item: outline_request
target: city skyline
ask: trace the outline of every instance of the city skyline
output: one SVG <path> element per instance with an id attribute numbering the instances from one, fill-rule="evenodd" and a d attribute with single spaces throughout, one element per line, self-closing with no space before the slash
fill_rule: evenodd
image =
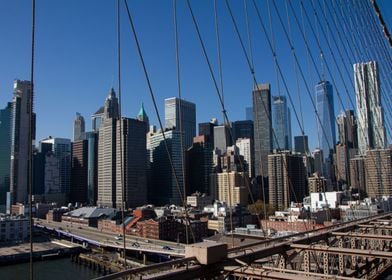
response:
<path id="1" fill-rule="evenodd" d="M 83 17 L 85 9 L 94 2 L 84 1 L 52 4 L 48 0 L 37 5 L 37 29 L 35 97 L 34 103 L 37 116 L 37 140 L 50 136 L 72 139 L 72 124 L 76 112 L 80 112 L 86 121 L 86 131 L 91 130 L 90 116 L 99 108 L 109 88 L 113 86 L 117 92 L 116 54 L 115 13 L 115 3 L 106 3 L 93 6 L 96 13 Z M 164 115 L 164 99 L 176 95 L 174 32 L 172 24 L 172 3 L 168 1 L 153 4 L 157 7 L 149 14 L 144 12 L 147 5 L 132 2 L 131 7 L 155 93 L 160 116 Z M 178 3 L 180 51 L 182 98 L 197 105 L 196 123 L 206 122 L 214 116 L 222 123 L 221 109 L 195 34 L 185 3 Z M 10 2 L 4 1 L 0 10 L 0 24 L 10 27 L 6 30 L 0 30 L 0 35 L 7 39 L 0 49 L 0 60 L 10 67 L 0 67 L 0 105 L 2 110 L 11 99 L 13 79 L 17 78 L 29 80 L 29 6 L 18 5 L 18 1 Z M 218 1 L 218 11 L 221 21 L 223 82 L 225 90 L 225 102 L 230 121 L 245 120 L 245 108 L 252 104 L 251 92 L 253 83 L 238 41 L 224 5 Z M 123 99 L 122 116 L 134 118 L 143 101 L 151 124 L 158 124 L 131 37 L 125 12 L 122 12 L 123 81 L 122 85 Z M 261 83 L 271 83 L 272 95 L 280 94 L 278 82 L 272 70 L 275 68 L 271 57 L 265 58 L 269 51 L 267 43 L 256 20 L 256 16 L 253 10 L 249 15 L 252 22 L 252 47 L 254 56 L 253 60 L 257 79 Z M 193 1 L 192 5 L 197 18 L 201 26 L 201 32 L 208 45 L 207 50 L 217 76 L 217 62 L 213 23 L 212 3 Z M 282 33 L 276 32 L 277 51 L 281 62 L 291 61 L 289 51 Z M 291 74 L 293 67 L 288 62 L 283 69 L 289 85 L 295 107 L 299 108 L 294 75 Z M 305 118 L 305 133 L 311 135 L 317 124 L 311 110 L 304 110 Z M 244 8 L 241 3 L 232 3 L 238 17 L 243 15 Z M 293 136 L 300 134 L 297 123 L 293 117 L 292 126 Z M 311 150 L 317 146 L 317 140 L 310 136 L 309 145 Z M 303 98 L 303 108 L 311 108 L 310 101 Z M 279 30 L 279 23 L 274 18 L 274 26 Z M 342 91 L 341 82 L 337 81 L 338 89 Z M 158 44 L 162 52 L 154 52 Z M 304 51 L 298 48 L 299 55 L 305 55 Z M 246 31 L 242 25 L 242 36 L 246 35 Z M 293 34 L 299 34 L 299 30 L 293 29 Z M 14 63 L 7 63 L 12 56 Z M 267 15 L 262 10 L 262 14 L 267 20 Z M 56 31 L 61 30 L 61 37 Z M 325 79 L 330 79 L 328 72 Z M 315 74 L 314 68 L 310 76 Z M 154 17 L 154 24 L 150 21 Z M 300 83 L 303 91 L 304 85 Z"/>

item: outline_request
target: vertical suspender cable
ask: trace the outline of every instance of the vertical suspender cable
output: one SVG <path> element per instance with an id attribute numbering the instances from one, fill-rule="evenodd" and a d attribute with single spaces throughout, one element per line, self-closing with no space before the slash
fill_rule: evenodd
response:
<path id="1" fill-rule="evenodd" d="M 176 0 L 173 0 L 173 16 L 175 36 L 175 40 L 176 62 L 177 84 L 178 95 L 179 101 L 178 111 L 179 119 L 180 145 L 181 153 L 181 159 L 183 187 L 183 199 L 184 211 L 187 212 L 186 190 L 185 179 L 185 168 L 184 164 L 185 162 L 184 158 L 185 156 L 184 141 L 185 131 L 183 131 L 183 123 L 182 102 L 181 89 L 180 68 L 179 55 L 178 32 L 177 17 Z M 188 219 L 185 224 L 186 243 L 189 244 L 189 237 L 188 226 L 190 226 L 190 222 Z M 177 108 L 174 109 L 177 110 Z"/>
<path id="2" fill-rule="evenodd" d="M 124 187 L 125 179 L 124 156 L 123 142 L 124 134 L 122 114 L 122 105 L 121 82 L 121 54 L 120 15 L 120 0 L 117 0 L 117 59 L 118 81 L 119 111 L 118 122 L 119 120 L 119 134 L 115 133 L 120 137 L 119 141 L 120 147 L 119 146 L 120 160 L 120 169 L 121 191 L 121 207 L 120 207 L 122 214 L 121 213 L 122 223 L 123 247 L 123 251 L 124 265 L 125 269 L 127 267 L 126 254 L 126 246 L 125 223 L 125 207 L 126 209 L 125 200 L 125 185 Z M 117 120 L 115 124 L 117 131 Z M 117 145 L 117 139 L 115 144 L 113 145 Z M 117 174 L 117 167 L 116 172 Z"/>
<path id="3" fill-rule="evenodd" d="M 35 43 L 35 0 L 32 0 L 32 26 L 31 49 L 31 66 L 30 70 L 31 92 L 30 101 L 28 105 L 29 126 L 29 130 L 28 153 L 28 175 L 29 199 L 28 197 L 29 205 L 29 235 L 30 249 L 29 276 L 30 280 L 34 280 L 33 259 L 33 228 L 32 205 L 32 184 L 33 179 L 32 174 L 33 170 L 32 167 L 33 153 L 32 149 L 33 135 L 33 127 L 32 129 L 33 121 L 33 111 L 34 89 L 34 65 Z"/>

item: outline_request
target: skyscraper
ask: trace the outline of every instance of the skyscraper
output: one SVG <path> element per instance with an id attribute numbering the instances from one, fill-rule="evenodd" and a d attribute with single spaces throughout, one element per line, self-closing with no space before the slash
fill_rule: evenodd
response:
<path id="1" fill-rule="evenodd" d="M 194 103 L 175 97 L 165 99 L 165 129 L 172 129 L 174 128 L 179 131 L 181 125 L 184 136 L 184 150 L 193 145 L 193 139 L 196 135 L 196 106 Z M 181 121 L 180 118 L 180 112 L 181 114 Z"/>
<path id="2" fill-rule="evenodd" d="M 32 148 L 33 143 L 29 143 L 29 128 L 31 127 L 34 141 L 35 137 L 35 120 L 34 115 L 31 124 L 28 109 L 28 105 L 32 102 L 31 85 L 31 81 L 14 80 L 14 94 L 12 103 L 11 124 L 11 149 L 10 188 L 12 203 L 21 202 L 27 202 L 28 184 L 28 174 L 29 146 Z"/>
<path id="3" fill-rule="evenodd" d="M 210 195 L 211 193 L 210 187 L 211 183 L 210 176 L 214 171 L 213 158 L 212 152 L 213 150 L 212 143 L 208 140 L 208 136 L 204 135 L 194 137 L 194 142 L 191 148 L 186 151 L 186 186 L 187 196 L 197 191 Z"/>
<path id="4" fill-rule="evenodd" d="M 69 196 L 70 192 L 71 168 L 71 140 L 64 138 L 54 138 L 50 136 L 48 138 L 41 140 L 41 144 L 42 143 L 52 144 L 52 149 L 53 155 L 57 158 L 58 162 L 58 168 L 60 176 L 60 192 Z"/>
<path id="5" fill-rule="evenodd" d="M 71 178 L 71 182 L 70 201 L 73 203 L 79 202 L 80 203 L 85 203 L 89 201 L 87 196 L 88 190 L 88 140 L 75 140 L 72 146 L 72 161 Z"/>
<path id="6" fill-rule="evenodd" d="M 368 149 L 382 149 L 386 147 L 386 133 L 384 123 L 384 118 L 380 92 L 378 66 L 375 61 L 369 61 L 371 62 L 354 64 L 354 76 L 356 96 L 356 101 L 358 120 L 358 140 L 359 152 L 364 155 Z"/>
<path id="7" fill-rule="evenodd" d="M 147 156 L 146 149 L 146 140 L 147 122 L 129 118 L 122 118 L 117 121 L 116 154 L 116 207 L 119 208 L 122 200 L 122 183 L 124 183 L 124 200 L 126 209 L 129 208 L 134 208 L 143 205 L 147 202 L 147 189 L 146 166 L 146 160 Z M 123 161 L 120 160 L 121 152 L 123 155 Z M 124 147 L 120 148 L 121 143 Z M 122 135 L 122 141 L 119 140 Z M 120 125 L 122 126 L 120 131 Z"/>
<path id="8" fill-rule="evenodd" d="M 383 196 L 390 196 L 392 193 L 392 149 L 375 149 L 367 151 L 366 155 L 365 164 L 366 184 L 366 188 L 368 196 L 372 198 L 380 198 Z"/>
<path id="9" fill-rule="evenodd" d="M 206 136 L 206 138 L 205 140 L 211 143 L 213 147 L 214 141 L 214 127 L 218 125 L 217 120 L 218 119 L 212 118 L 210 122 L 200 123 L 199 124 L 199 133 L 200 137 L 202 135 Z"/>
<path id="10" fill-rule="evenodd" d="M 149 118 L 144 108 L 144 102 L 143 104 L 142 102 L 141 107 L 138 114 L 136 118 L 137 120 L 145 122 L 146 124 L 147 129 L 149 129 Z M 147 131 L 146 132 L 147 134 Z"/>
<path id="11" fill-rule="evenodd" d="M 268 156 L 269 174 L 269 204 L 279 210 L 283 210 L 290 206 L 290 201 L 301 202 L 306 193 L 306 172 L 302 156 L 297 154 L 291 154 L 288 152 L 280 152 L 276 154 L 272 154 Z"/>
<path id="12" fill-rule="evenodd" d="M 356 149 L 358 148 L 357 125 L 357 121 L 353 110 L 348 110 L 345 112 L 340 113 L 337 118 L 338 130 L 338 135 L 339 143 L 345 145 L 350 149 Z"/>
<path id="13" fill-rule="evenodd" d="M 253 93 L 253 102 L 254 136 L 255 162 L 255 175 L 259 176 L 268 177 L 268 154 L 270 154 L 272 150 L 272 134 L 271 105 L 271 101 L 270 84 L 263 84 L 255 86 Z"/>
<path id="14" fill-rule="evenodd" d="M 245 171 L 248 173 L 249 177 L 253 178 L 254 176 L 254 154 L 252 151 L 252 140 L 248 138 L 240 138 L 236 140 L 236 144 L 235 145 L 237 146 L 239 150 L 239 154 L 243 156 L 247 167 Z"/>
<path id="15" fill-rule="evenodd" d="M 232 129 L 228 126 L 230 125 L 223 124 L 225 125 L 214 126 L 214 148 L 218 153 L 218 154 L 222 155 L 226 152 L 227 148 L 227 147 L 232 145 L 232 131 L 229 130 Z"/>
<path id="16" fill-rule="evenodd" d="M 87 200 L 90 205 L 96 205 L 98 192 L 98 183 L 97 179 L 98 169 L 98 132 L 86 132 L 86 138 L 88 142 L 88 162 L 87 167 L 88 171 L 87 186 Z"/>
<path id="17" fill-rule="evenodd" d="M 249 120 L 239 120 L 241 121 L 236 121 L 232 123 L 232 128 L 234 140 L 235 141 L 240 138 L 247 138 L 252 140 L 253 143 L 254 135 L 254 130 L 253 121 Z"/>
<path id="18" fill-rule="evenodd" d="M 103 121 L 104 115 L 104 106 L 102 106 L 91 116 L 92 122 L 92 131 L 98 133 L 99 129 L 100 128 Z"/>
<path id="19" fill-rule="evenodd" d="M 180 142 L 181 133 L 177 130 L 168 130 L 164 132 L 166 140 L 164 140 L 161 130 L 150 136 L 150 151 L 152 160 L 151 165 L 151 179 L 149 189 L 149 201 L 157 205 L 174 204 L 182 204 L 182 199 L 180 192 L 183 196 L 184 187 L 183 164 L 181 147 Z M 171 167 L 168 154 L 165 146 L 166 144 L 173 163 L 174 174 Z"/>
<path id="20" fill-rule="evenodd" d="M 76 117 L 74 121 L 74 126 L 73 141 L 76 141 L 81 140 L 85 138 L 85 121 L 83 117 L 80 113 L 76 112 Z"/>
<path id="21" fill-rule="evenodd" d="M 246 110 L 246 120 L 250 120 L 253 121 L 253 108 L 251 107 L 247 107 L 245 108 Z"/>
<path id="22" fill-rule="evenodd" d="M 272 99 L 272 124 L 275 135 L 273 138 L 273 149 L 287 150 L 291 150 L 292 145 L 291 132 L 291 123 L 290 110 L 287 106 L 287 101 L 285 96 L 273 96 Z"/>
<path id="23" fill-rule="evenodd" d="M 294 136 L 295 153 L 296 152 L 303 154 L 309 154 L 308 140 L 308 136 L 306 135 L 303 135 L 299 136 Z"/>
<path id="24" fill-rule="evenodd" d="M 331 171 L 333 162 L 333 155 L 335 147 L 336 135 L 335 116 L 334 111 L 333 92 L 332 85 L 327 81 L 320 81 L 316 86 L 316 104 L 319 118 L 319 122 L 317 122 L 318 130 L 319 147 L 323 152 L 322 175 L 330 179 L 334 176 Z"/>
<path id="25" fill-rule="evenodd" d="M 12 104 L 8 103 L 6 107 L 0 110 L 0 212 L 5 213 L 6 199 L 6 193 L 9 192 L 10 184 L 10 162 L 11 140 L 11 120 Z"/>

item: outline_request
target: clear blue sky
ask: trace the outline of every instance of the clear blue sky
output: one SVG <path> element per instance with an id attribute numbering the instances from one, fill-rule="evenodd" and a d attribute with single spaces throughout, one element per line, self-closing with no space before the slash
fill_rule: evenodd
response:
<path id="1" fill-rule="evenodd" d="M 90 116 L 102 105 L 111 86 L 117 89 L 116 50 L 116 0 L 37 0 L 36 35 L 35 110 L 37 114 L 37 141 L 47 136 L 72 138 L 73 121 L 77 111 L 85 117 L 87 129 L 91 128 Z M 177 95 L 172 1 L 160 1 L 146 0 L 129 2 L 161 115 L 164 116 L 163 103 L 165 98 Z M 0 108 L 5 107 L 6 102 L 12 100 L 12 85 L 14 79 L 30 79 L 31 0 L 0 0 Z M 178 14 L 182 94 L 184 98 L 195 103 L 197 107 L 197 122 L 204 122 L 215 116 L 222 122 L 221 110 L 185 1 L 178 1 Z M 252 80 L 227 10 L 223 1 L 218 0 L 218 9 L 221 33 L 223 76 L 227 111 L 231 121 L 245 119 L 245 107 L 251 105 Z M 124 6 L 122 10 L 122 70 L 123 116 L 135 117 L 143 101 L 152 124 L 157 124 L 155 114 L 132 36 Z M 273 95 L 279 95 L 275 69 L 271 53 L 250 1 L 248 1 L 251 27 L 251 36 L 256 76 L 259 83 L 271 82 Z M 213 0 L 191 1 L 217 78 L 217 61 L 213 11 Z M 296 107 L 300 108 L 292 59 L 284 34 L 273 9 L 272 18 L 278 56 Z M 302 81 L 300 89 L 304 112 L 306 134 L 310 135 L 311 149 L 316 146 L 316 120 Z M 317 81 L 315 71 L 307 71 L 303 42 L 291 16 L 291 21 L 296 49 L 314 96 L 314 86 Z M 246 39 L 243 1 L 231 1 L 243 38 Z M 392 2 L 384 0 L 380 4 L 389 25 L 392 16 Z M 264 22 L 268 29 L 267 1 L 256 1 L 262 9 Z M 320 66 L 319 56 L 308 26 L 309 41 Z M 293 135 L 299 135 L 298 125 L 292 112 Z M 277 1 L 286 24 L 284 1 Z M 335 114 L 342 110 L 335 96 Z M 342 95 L 345 106 L 349 108 L 347 97 Z M 281 95 L 286 94 L 280 81 Z M 327 54 L 331 68 L 336 70 Z M 340 88 L 342 82 L 335 76 Z"/>

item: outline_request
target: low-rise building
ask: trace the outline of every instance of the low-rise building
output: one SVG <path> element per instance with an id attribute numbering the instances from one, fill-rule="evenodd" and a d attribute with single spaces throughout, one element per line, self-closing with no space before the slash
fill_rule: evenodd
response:
<path id="1" fill-rule="evenodd" d="M 2 216 L 4 217 L 0 217 L 0 242 L 21 241 L 22 241 L 26 240 L 29 236 L 29 220 L 30 219 L 26 218 L 7 216 Z"/>
<path id="2" fill-rule="evenodd" d="M 86 225 L 92 227 L 98 227 L 98 220 L 103 219 L 109 219 L 113 218 L 116 214 L 117 210 L 113 208 L 91 207 L 82 207 L 66 213 L 62 217 L 62 221 L 71 223 L 80 224 Z"/>

